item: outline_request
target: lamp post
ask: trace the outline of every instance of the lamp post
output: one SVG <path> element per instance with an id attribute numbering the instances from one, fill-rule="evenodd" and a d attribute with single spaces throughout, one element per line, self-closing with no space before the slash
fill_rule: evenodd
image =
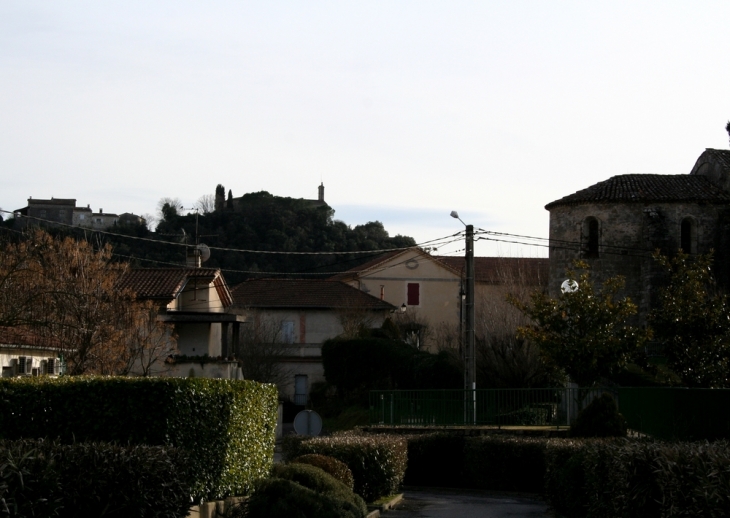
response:
<path id="1" fill-rule="evenodd" d="M 463 222 L 456 211 L 452 211 L 450 215 L 464 224 L 466 228 L 465 241 L 466 280 L 465 301 L 465 307 L 466 341 L 464 351 L 465 355 L 464 362 L 465 371 L 464 376 L 465 391 L 471 391 L 471 399 L 473 404 L 472 415 L 473 424 L 476 424 L 476 370 L 475 347 L 475 306 L 474 302 L 475 296 L 474 250 L 474 232 L 473 225 L 468 225 Z"/>

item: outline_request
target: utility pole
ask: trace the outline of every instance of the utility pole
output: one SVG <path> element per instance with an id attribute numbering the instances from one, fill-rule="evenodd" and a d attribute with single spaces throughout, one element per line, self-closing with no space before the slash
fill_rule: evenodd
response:
<path id="1" fill-rule="evenodd" d="M 466 331 L 465 388 L 471 396 L 473 408 L 472 413 L 473 424 L 476 424 L 476 369 L 475 346 L 475 279 L 474 256 L 474 232 L 473 225 L 466 225 L 466 249 L 465 253 L 466 267 L 466 298 L 465 302 L 466 316 Z"/>

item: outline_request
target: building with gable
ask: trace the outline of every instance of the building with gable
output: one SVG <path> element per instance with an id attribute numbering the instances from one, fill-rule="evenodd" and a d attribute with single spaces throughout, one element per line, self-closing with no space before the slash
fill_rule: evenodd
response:
<path id="1" fill-rule="evenodd" d="M 161 375 L 178 376 L 189 376 L 230 379 L 242 379 L 242 372 L 234 356 L 235 346 L 240 335 L 240 326 L 245 322 L 244 318 L 227 312 L 234 300 L 219 269 L 212 268 L 150 268 L 132 270 L 125 275 L 119 285 L 120 289 L 133 291 L 139 300 L 152 300 L 160 305 L 159 319 L 174 326 L 179 355 L 164 365 L 160 365 L 156 372 Z"/>
<path id="2" fill-rule="evenodd" d="M 415 247 L 406 250 L 385 253 L 365 263 L 333 277 L 358 289 L 380 298 L 398 307 L 405 305 L 409 320 L 434 329 L 445 326 L 455 329 L 461 329 L 464 314 L 465 272 L 465 257 L 435 256 Z M 546 284 L 549 264 L 548 259 L 538 258 L 475 257 L 475 303 L 479 312 L 479 306 L 494 301 L 503 302 L 510 287 L 517 283 L 536 289 Z M 423 349 L 435 352 L 438 345 L 435 336 L 425 334 L 419 344 Z"/>
<path id="3" fill-rule="evenodd" d="M 244 282 L 235 287 L 232 292 L 234 302 L 231 311 L 247 320 L 252 329 L 267 328 L 259 334 L 247 333 L 249 339 L 269 340 L 276 349 L 276 361 L 282 379 L 279 383 L 280 395 L 300 406 L 307 402 L 311 385 L 324 380 L 321 352 L 323 343 L 361 325 L 368 327 L 380 327 L 387 316 L 396 309 L 392 304 L 370 295 L 341 282 L 309 279 L 256 279 Z"/>
<path id="4" fill-rule="evenodd" d="M 716 276 L 721 284 L 728 285 L 728 262 L 730 254 L 730 150 L 707 149 L 698 159 L 689 175 L 630 174 L 615 176 L 548 204 L 545 208 L 550 212 L 550 259 L 549 292 L 554 296 L 558 294 L 567 270 L 577 258 L 589 262 L 593 277 L 599 283 L 609 277 L 622 274 L 626 278 L 625 294 L 638 304 L 642 323 L 656 302 L 659 282 L 663 275 L 652 256 L 655 249 L 671 256 L 680 249 L 691 254 L 702 254 L 715 250 Z"/>

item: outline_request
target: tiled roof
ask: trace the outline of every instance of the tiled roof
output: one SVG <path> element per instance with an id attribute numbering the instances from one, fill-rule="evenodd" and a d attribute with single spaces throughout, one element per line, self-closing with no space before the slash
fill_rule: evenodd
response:
<path id="1" fill-rule="evenodd" d="M 169 301 L 173 300 L 185 286 L 188 279 L 198 278 L 207 282 L 215 281 L 215 286 L 224 304 L 229 305 L 231 301 L 225 282 L 220 274 L 220 270 L 212 268 L 150 268 L 131 270 L 124 275 L 118 286 L 121 289 L 131 289 L 139 299 L 149 299 Z"/>
<path id="2" fill-rule="evenodd" d="M 268 308 L 344 308 L 374 310 L 391 310 L 395 307 L 388 303 L 341 282 L 326 280 L 300 279 L 257 279 L 244 282 L 235 287 L 232 292 L 236 306 Z"/>
<path id="3" fill-rule="evenodd" d="M 339 280 L 358 276 L 357 274 L 373 268 L 397 256 L 407 252 L 407 250 L 399 250 L 384 253 L 377 256 L 368 261 L 343 272 L 336 274 L 329 279 L 334 280 Z"/>
<path id="4" fill-rule="evenodd" d="M 629 174 L 615 176 L 607 180 L 550 203 L 544 207 L 548 210 L 558 206 L 587 203 L 616 202 L 688 202 L 711 203 L 725 203 L 730 202 L 730 194 L 720 188 L 704 176 L 688 175 Z"/>
<path id="5" fill-rule="evenodd" d="M 549 259 L 545 258 L 486 257 L 474 257 L 475 281 L 479 283 L 492 284 L 500 284 L 518 279 L 523 280 L 530 285 L 540 285 L 547 281 L 549 269 Z M 465 268 L 465 257 L 435 256 L 435 259 L 444 263 L 453 269 L 462 272 Z"/>
<path id="6" fill-rule="evenodd" d="M 24 328 L 16 327 L 0 327 L 0 346 L 22 346 L 42 348 L 50 348 L 55 349 L 59 348 L 59 344 L 57 340 L 49 337 L 44 337 Z"/>

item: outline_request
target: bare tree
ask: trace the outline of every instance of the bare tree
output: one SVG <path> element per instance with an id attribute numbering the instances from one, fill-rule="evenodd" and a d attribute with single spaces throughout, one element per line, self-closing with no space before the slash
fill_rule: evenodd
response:
<path id="1" fill-rule="evenodd" d="M 165 220 L 170 218 L 170 216 L 178 215 L 183 208 L 182 200 L 176 197 L 162 197 L 157 204 L 157 216 L 159 220 Z"/>
<path id="2" fill-rule="evenodd" d="M 242 327 L 239 344 L 237 346 L 236 355 L 241 361 L 244 378 L 266 383 L 273 383 L 281 386 L 291 378 L 291 372 L 285 366 L 282 361 L 287 352 L 287 346 L 283 342 L 281 330 L 283 320 L 269 317 L 258 311 L 250 311 L 249 323 Z"/>
<path id="3" fill-rule="evenodd" d="M 215 196 L 211 194 L 207 194 L 202 196 L 198 199 L 194 205 L 194 208 L 198 209 L 201 214 L 207 214 L 212 213 L 215 209 Z"/>
<path id="4" fill-rule="evenodd" d="M 529 268 L 526 263 L 517 259 L 506 259 L 498 268 L 498 283 L 489 286 L 489 291 L 483 290 L 476 299 L 476 347 L 477 375 L 481 386 L 518 388 L 550 385 L 554 381 L 555 371 L 544 361 L 538 346 L 530 341 L 517 336 L 517 328 L 529 324 L 529 319 L 506 299 L 508 294 L 516 300 L 527 301 L 534 290 L 546 288 L 547 278 L 539 276 L 541 272 Z"/>
<path id="5" fill-rule="evenodd" d="M 111 248 L 107 246 L 96 249 L 88 242 L 54 238 L 42 230 L 35 230 L 26 239 L 16 243 L 4 242 L 0 257 L 0 325 L 30 329 L 40 336 L 49 338 L 62 347 L 70 374 L 92 373 L 105 375 L 126 373 L 132 357 L 139 357 L 141 347 L 151 346 L 152 342 L 139 343 L 130 349 L 130 338 L 140 331 L 137 327 L 144 323 L 150 305 L 134 301 L 134 293 L 117 289 L 119 279 L 127 269 L 127 265 L 111 262 Z"/>
<path id="6" fill-rule="evenodd" d="M 341 336 L 348 339 L 362 336 L 364 331 L 373 327 L 376 319 L 374 313 L 358 308 L 351 308 L 349 309 L 340 309 L 338 312 L 338 319 L 343 331 Z"/>
<path id="7" fill-rule="evenodd" d="M 170 355 L 178 354 L 177 343 L 177 337 L 172 324 L 161 322 L 158 318 L 159 311 L 157 305 L 152 301 L 135 301 L 129 308 L 128 316 L 130 320 L 127 325 L 131 332 L 127 335 L 126 364 L 118 373 L 145 377 L 170 371 L 165 361 Z"/>

